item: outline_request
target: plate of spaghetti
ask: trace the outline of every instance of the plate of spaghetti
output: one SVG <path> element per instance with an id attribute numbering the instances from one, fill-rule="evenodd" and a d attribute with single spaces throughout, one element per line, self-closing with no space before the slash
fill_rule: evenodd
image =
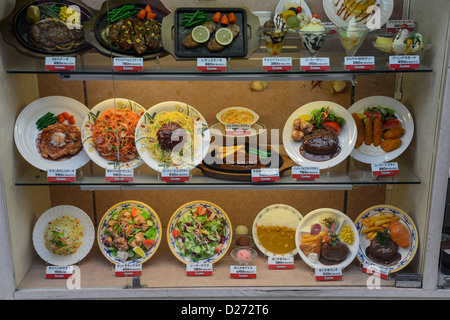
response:
<path id="1" fill-rule="evenodd" d="M 132 169 L 140 166 L 143 162 L 136 149 L 135 140 L 135 133 L 137 125 L 141 117 L 145 113 L 145 109 L 137 103 L 128 99 L 118 98 L 106 100 L 96 105 L 86 116 L 82 127 L 82 135 L 84 147 L 90 158 L 98 165 L 106 169 L 114 169 L 127 168 Z"/>
<path id="2" fill-rule="evenodd" d="M 160 171 L 165 168 L 179 168 L 191 170 L 201 163 L 203 159 L 207 154 L 210 142 L 210 134 L 207 122 L 201 114 L 194 108 L 186 103 L 175 101 L 166 101 L 155 105 L 147 110 L 138 123 L 136 131 L 136 147 L 139 154 L 143 161 L 149 166 L 156 171 Z"/>

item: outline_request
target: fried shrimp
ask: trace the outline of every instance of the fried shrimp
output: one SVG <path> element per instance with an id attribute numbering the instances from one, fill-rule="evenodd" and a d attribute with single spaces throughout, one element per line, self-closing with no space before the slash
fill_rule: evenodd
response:
<path id="1" fill-rule="evenodd" d="M 356 114 L 358 113 L 352 113 L 352 116 L 356 124 L 357 132 L 357 137 L 356 141 L 355 148 L 357 148 L 361 146 L 365 140 L 365 130 L 364 125 L 361 118 Z"/>

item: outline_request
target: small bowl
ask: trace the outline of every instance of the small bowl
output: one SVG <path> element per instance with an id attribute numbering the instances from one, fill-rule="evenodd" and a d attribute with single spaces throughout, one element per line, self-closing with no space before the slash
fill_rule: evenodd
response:
<path id="1" fill-rule="evenodd" d="M 226 108 L 222 110 L 218 113 L 216 115 L 217 120 L 225 127 L 227 123 L 226 123 L 222 120 L 222 116 L 227 113 L 234 110 L 239 111 L 243 111 L 249 113 L 253 116 L 253 121 L 247 124 L 250 124 L 250 126 L 254 125 L 258 120 L 259 119 L 259 115 L 252 110 L 244 107 L 234 106 L 236 107 L 232 107 Z"/>
<path id="2" fill-rule="evenodd" d="M 247 234 L 240 234 L 242 235 L 238 235 L 234 236 L 232 243 L 232 245 L 238 248 L 253 247 L 254 245 L 254 241 L 252 236 Z"/>
<path id="3" fill-rule="evenodd" d="M 244 248 L 238 247 L 231 251 L 231 256 L 235 262 L 242 265 L 251 264 L 253 260 L 257 257 L 257 251 L 253 249 L 248 247 Z M 246 259 L 241 257 L 240 252 L 245 250 L 245 254 L 249 254 L 248 258 Z"/>
<path id="4" fill-rule="evenodd" d="M 272 12 L 270 11 L 252 11 L 252 14 L 256 15 L 258 17 L 260 24 L 260 26 L 263 26 L 266 21 L 271 20 L 272 20 Z"/>

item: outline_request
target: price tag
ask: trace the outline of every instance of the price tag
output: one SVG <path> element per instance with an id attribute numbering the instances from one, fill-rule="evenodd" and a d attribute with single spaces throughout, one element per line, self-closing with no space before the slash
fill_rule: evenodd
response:
<path id="1" fill-rule="evenodd" d="M 47 266 L 46 269 L 46 279 L 67 279 L 74 274 L 74 270 L 73 266 Z"/>
<path id="2" fill-rule="evenodd" d="M 345 58 L 345 70 L 359 71 L 360 70 L 371 70 L 375 68 L 375 57 L 373 56 L 354 56 L 350 57 L 348 56 L 346 57 Z"/>
<path id="3" fill-rule="evenodd" d="M 385 280 L 389 278 L 390 268 L 386 266 L 381 265 L 366 261 L 363 265 L 362 270 L 362 272 L 371 275 L 373 275 L 380 278 Z"/>
<path id="4" fill-rule="evenodd" d="M 330 70 L 330 59 L 327 57 L 321 57 L 315 58 L 310 57 L 308 58 L 300 58 L 300 70 L 303 71 L 323 71 Z"/>
<path id="5" fill-rule="evenodd" d="M 251 125 L 249 124 L 226 124 L 225 128 L 225 132 L 227 136 L 247 136 L 251 134 Z"/>
<path id="6" fill-rule="evenodd" d="M 49 169 L 47 172 L 47 181 L 50 182 L 72 182 L 76 180 L 76 169 Z"/>
<path id="7" fill-rule="evenodd" d="M 125 263 L 121 264 L 116 264 L 115 267 L 115 273 L 116 277 L 138 276 L 142 276 L 142 264 L 140 263 Z"/>
<path id="8" fill-rule="evenodd" d="M 398 163 L 396 162 L 386 162 L 388 163 L 374 164 L 371 165 L 372 171 L 373 176 L 387 176 L 398 175 L 399 173 Z"/>
<path id="9" fill-rule="evenodd" d="M 252 169 L 251 173 L 252 175 L 252 182 L 265 182 L 276 181 L 280 179 L 279 173 L 279 169 L 277 168 L 262 168 L 260 169 Z"/>
<path id="10" fill-rule="evenodd" d="M 306 180 L 312 180 L 320 178 L 320 171 L 319 167 L 311 167 L 296 166 L 292 167 L 292 177 L 293 179 Z"/>
<path id="11" fill-rule="evenodd" d="M 316 281 L 335 281 L 342 280 L 342 270 L 341 268 L 333 267 L 328 267 L 326 268 L 316 268 L 315 271 Z"/>
<path id="12" fill-rule="evenodd" d="M 416 26 L 416 22 L 413 20 L 388 20 L 386 24 L 386 31 L 389 33 L 398 33 L 398 32 L 405 24 L 407 27 L 408 31 L 413 32 L 415 31 Z"/>
<path id="13" fill-rule="evenodd" d="M 266 71 L 288 71 L 292 70 L 292 58 L 290 57 L 264 57 L 262 61 L 262 69 Z"/>
<path id="14" fill-rule="evenodd" d="M 213 270 L 213 265 L 210 263 L 197 263 L 199 264 L 192 263 L 188 263 L 186 266 L 186 272 L 187 276 L 212 276 Z"/>
<path id="15" fill-rule="evenodd" d="M 255 279 L 257 275 L 257 270 L 256 266 L 248 265 L 231 265 L 230 268 L 230 278 L 239 279 Z"/>
<path id="16" fill-rule="evenodd" d="M 133 181 L 133 177 L 134 173 L 133 174 L 133 169 L 106 169 L 106 171 L 105 175 L 106 181 L 115 182 L 128 182 Z"/>
<path id="17" fill-rule="evenodd" d="M 416 69 L 420 67 L 420 57 L 417 55 L 402 55 L 400 56 L 390 56 L 389 59 L 389 67 L 390 69 L 399 70 L 409 70 Z"/>
<path id="18" fill-rule="evenodd" d="M 127 72 L 142 71 L 143 69 L 143 58 L 133 57 L 128 57 L 124 58 L 120 57 L 115 57 L 113 63 L 113 69 L 114 71 Z"/>
<path id="19" fill-rule="evenodd" d="M 170 169 L 162 169 L 161 172 L 161 179 L 162 181 L 171 182 L 177 182 L 188 181 L 190 177 L 190 174 L 188 169 L 181 169 L 174 168 Z"/>
<path id="20" fill-rule="evenodd" d="M 68 71 L 75 70 L 75 57 L 45 57 L 45 70 L 50 71 Z"/>
<path id="21" fill-rule="evenodd" d="M 197 71 L 226 71 L 227 67 L 226 60 L 226 58 L 197 58 Z"/>
<path id="22" fill-rule="evenodd" d="M 293 269 L 294 267 L 294 257 L 290 256 L 270 256 L 268 259 L 268 263 L 269 269 Z"/>

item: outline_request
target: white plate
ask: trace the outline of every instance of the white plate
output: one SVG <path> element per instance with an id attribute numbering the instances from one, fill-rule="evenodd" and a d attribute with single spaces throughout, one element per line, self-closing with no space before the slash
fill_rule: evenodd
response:
<path id="1" fill-rule="evenodd" d="M 275 13 L 274 18 L 279 14 L 284 11 L 284 6 L 285 2 L 296 2 L 298 7 L 299 6 L 301 2 L 302 12 L 303 13 L 310 18 L 312 17 L 311 11 L 310 10 L 305 0 L 290 0 L 292 1 L 286 0 L 280 0 L 277 5 L 275 9 Z"/>
<path id="2" fill-rule="evenodd" d="M 357 255 L 357 259 L 363 264 L 366 262 L 373 262 L 365 254 L 366 249 L 370 244 L 370 240 L 366 238 L 364 234 L 360 232 L 367 227 L 362 224 L 362 219 L 368 218 L 374 215 L 378 215 L 383 212 L 386 213 L 392 213 L 396 216 L 400 217 L 400 221 L 408 230 L 410 234 L 410 246 L 407 248 L 403 248 L 399 247 L 398 251 L 401 255 L 401 258 L 399 262 L 389 267 L 391 273 L 397 272 L 407 266 L 412 260 L 417 252 L 419 241 L 416 226 L 412 220 L 405 212 L 398 208 L 390 205 L 377 205 L 364 210 L 355 220 L 355 224 L 357 231 L 358 229 L 357 235 L 359 235 L 359 247 Z"/>
<path id="3" fill-rule="evenodd" d="M 372 145 L 368 146 L 364 144 L 358 148 L 354 148 L 350 155 L 353 158 L 361 162 L 373 164 L 387 162 L 401 155 L 409 145 L 412 139 L 414 132 L 414 123 L 411 115 L 407 108 L 399 101 L 389 97 L 383 96 L 372 96 L 360 100 L 353 104 L 348 110 L 350 114 L 355 113 L 362 113 L 365 108 L 374 107 L 378 105 L 395 110 L 395 114 L 402 124 L 402 126 L 405 130 L 405 134 L 401 137 L 402 143 L 401 147 L 392 151 L 388 152 L 383 151 L 380 146 L 376 147 Z"/>
<path id="4" fill-rule="evenodd" d="M 298 109 L 290 116 L 285 124 L 282 135 L 283 145 L 289 157 L 296 163 L 301 166 L 312 166 L 319 167 L 319 169 L 326 169 L 337 165 L 347 158 L 353 149 L 356 142 L 356 124 L 348 111 L 343 107 L 333 102 L 325 101 L 316 101 L 304 105 Z M 320 162 L 308 160 L 301 155 L 299 149 L 303 142 L 294 142 L 291 137 L 293 121 L 301 115 L 309 115 L 314 109 L 318 109 L 327 106 L 337 115 L 345 119 L 345 122 L 341 130 L 339 137 L 339 145 L 341 149 L 340 154 L 329 160 Z"/>
<path id="5" fill-rule="evenodd" d="M 83 148 L 78 154 L 70 158 L 57 161 L 49 160 L 42 157 L 36 145 L 36 140 L 40 132 L 36 127 L 36 121 L 48 112 L 51 112 L 57 115 L 63 112 L 67 112 L 75 117 L 76 125 L 80 130 L 84 118 L 89 110 L 85 105 L 71 98 L 60 96 L 48 96 L 34 101 L 25 107 L 17 118 L 14 129 L 14 135 L 15 143 L 20 153 L 25 160 L 35 167 L 41 170 L 46 171 L 50 169 L 77 169 L 86 164 L 90 159 Z"/>
<path id="6" fill-rule="evenodd" d="M 201 131 L 202 136 L 201 143 L 201 147 L 197 148 L 195 153 L 193 162 L 189 163 L 185 163 L 176 167 L 181 168 L 192 169 L 202 162 L 208 151 L 210 143 L 210 132 L 206 121 L 199 111 L 186 103 L 175 101 L 166 101 L 155 105 L 147 110 L 147 111 L 141 118 L 137 126 L 135 135 L 136 139 L 136 147 L 139 154 L 143 161 L 154 170 L 160 172 L 165 166 L 162 162 L 153 158 L 147 148 L 148 144 L 150 143 L 146 137 L 146 126 L 150 124 L 153 118 L 159 113 L 163 111 L 170 111 L 168 112 L 176 111 L 183 112 L 187 109 L 188 114 L 192 116 L 195 119 L 201 119 L 201 127 L 197 128 Z"/>
<path id="7" fill-rule="evenodd" d="M 39 256 L 45 261 L 50 264 L 60 266 L 65 266 L 72 265 L 81 261 L 89 252 L 92 247 L 94 241 L 95 235 L 94 227 L 92 221 L 84 211 L 76 207 L 68 205 L 59 205 L 61 206 L 56 206 L 48 210 L 42 214 L 36 223 L 33 230 L 33 245 Z M 45 246 L 44 233 L 49 223 L 54 220 L 63 216 L 68 216 L 79 220 L 84 229 L 84 236 L 80 247 L 74 254 L 63 256 L 56 255 L 48 250 Z"/>
<path id="8" fill-rule="evenodd" d="M 258 248 L 264 255 L 269 256 L 294 256 L 297 252 L 298 247 L 296 244 L 296 248 L 288 253 L 284 254 L 276 254 L 263 247 L 259 241 L 257 235 L 257 230 L 258 224 L 261 218 L 266 214 L 270 212 L 275 209 L 281 209 L 286 212 L 290 213 L 296 216 L 300 222 L 303 218 L 300 212 L 296 209 L 288 205 L 284 204 L 274 204 L 265 208 L 259 212 L 254 221 L 252 227 L 252 235 L 255 243 Z"/>
<path id="9" fill-rule="evenodd" d="M 339 15 L 337 13 L 340 7 L 340 5 L 345 1 L 341 0 L 323 0 L 323 5 L 325 12 L 330 20 L 338 27 L 345 28 L 353 17 L 352 15 L 348 15 L 345 20 L 344 15 L 345 11 Z M 370 17 L 365 18 L 360 23 L 357 18 L 357 24 L 366 26 L 371 30 L 379 29 L 386 23 L 392 14 L 394 5 L 392 0 L 377 0 L 376 3 L 379 4 L 379 15 L 380 23 L 377 28 L 371 26 L 371 21 L 367 24 L 368 20 L 372 18 Z M 376 22 L 378 16 L 377 12 L 372 21 Z"/>
<path id="10" fill-rule="evenodd" d="M 225 129 L 223 125 L 219 122 L 213 122 L 213 123 L 209 125 L 211 136 L 215 135 L 220 137 L 224 137 L 224 136 L 228 138 L 233 137 L 237 139 L 242 139 L 242 137 L 240 136 L 236 136 L 226 135 Z M 256 123 L 251 126 L 251 131 L 249 135 L 243 137 L 254 137 L 263 133 L 266 132 L 266 128 L 263 124 L 257 123 Z"/>
<path id="11" fill-rule="evenodd" d="M 350 251 L 345 260 L 340 263 L 331 266 L 322 264 L 321 262 L 314 263 L 305 255 L 300 248 L 298 251 L 301 257 L 311 268 L 321 268 L 334 267 L 343 269 L 349 265 L 354 259 L 358 251 L 359 243 L 358 232 L 352 220 L 345 214 L 335 209 L 329 208 L 321 208 L 312 211 L 306 215 L 300 223 L 297 229 L 295 238 L 297 249 L 301 243 L 301 238 L 302 234 L 309 233 L 312 225 L 320 222 L 325 218 L 330 217 L 334 217 L 336 221 L 337 227 L 339 230 L 342 223 L 351 227 L 355 239 L 352 245 L 348 245 Z"/>
<path id="12" fill-rule="evenodd" d="M 97 113 L 101 115 L 103 111 L 113 107 L 119 108 L 121 107 L 129 109 L 141 115 L 145 113 L 145 108 L 133 101 L 123 98 L 113 98 L 101 102 L 92 108 L 85 116 L 81 133 L 82 133 L 83 145 L 88 155 L 96 164 L 105 169 L 121 169 L 119 168 L 133 169 L 139 166 L 143 163 L 142 159 L 139 157 L 127 162 L 116 162 L 107 160 L 101 156 L 95 148 L 92 141 L 92 134 Z"/>

